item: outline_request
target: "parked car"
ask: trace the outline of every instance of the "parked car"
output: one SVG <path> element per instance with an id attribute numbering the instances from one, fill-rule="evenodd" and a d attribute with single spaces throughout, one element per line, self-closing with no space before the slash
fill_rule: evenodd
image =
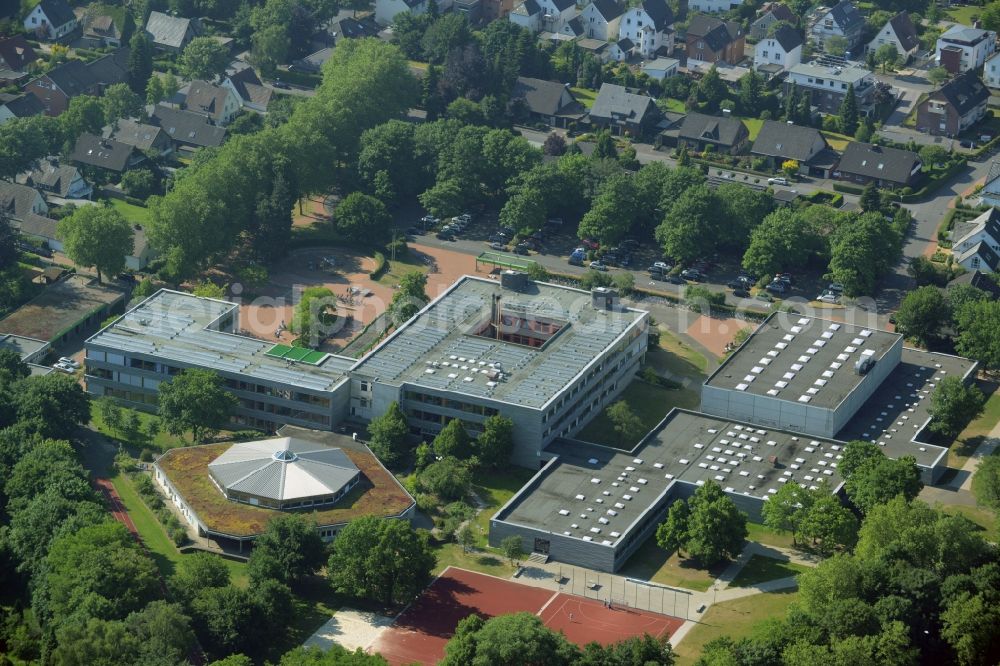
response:
<path id="1" fill-rule="evenodd" d="M 662 272 L 669 272 L 673 267 L 672 265 L 666 262 L 661 261 L 657 261 L 651 266 L 651 270 L 656 269 Z"/>
<path id="2" fill-rule="evenodd" d="M 600 261 L 593 261 L 589 263 L 589 268 L 594 270 L 601 271 L 608 271 L 608 266 Z"/>
<path id="3" fill-rule="evenodd" d="M 529 247 L 525 243 L 521 243 L 516 246 L 513 251 L 517 254 L 524 255 L 529 254 Z"/>
<path id="4" fill-rule="evenodd" d="M 57 362 L 71 367 L 74 369 L 78 369 L 81 367 L 79 362 L 76 361 L 71 358 L 67 357 L 60 357 Z"/>
<path id="5" fill-rule="evenodd" d="M 842 294 L 844 290 L 844 286 L 840 283 L 830 283 L 827 288 L 827 291 L 834 293 L 838 295 Z"/>
<path id="6" fill-rule="evenodd" d="M 639 245 L 640 245 L 638 241 L 634 239 L 626 239 L 621 242 L 621 246 L 628 249 L 633 250 L 638 249 Z"/>
<path id="7" fill-rule="evenodd" d="M 740 276 L 732 280 L 727 283 L 727 287 L 734 289 L 748 289 L 754 283 L 744 276 Z"/>
<path id="8" fill-rule="evenodd" d="M 779 273 L 774 276 L 774 281 L 780 281 L 785 283 L 791 285 L 793 281 L 792 275 L 788 273 Z"/>
<path id="9" fill-rule="evenodd" d="M 593 250 L 597 250 L 601 247 L 599 243 L 591 239 L 583 239 L 581 242 L 586 249 Z"/>
<path id="10" fill-rule="evenodd" d="M 689 280 L 698 281 L 702 279 L 702 275 L 699 270 L 691 268 L 692 269 L 686 269 L 681 272 L 681 277 Z"/>
<path id="11" fill-rule="evenodd" d="M 62 372 L 66 374 L 74 374 L 76 369 L 66 364 L 58 362 L 54 364 L 53 363 L 52 368 L 59 372 Z"/>
<path id="12" fill-rule="evenodd" d="M 827 291 L 820 295 L 816 300 L 825 303 L 835 304 L 839 302 L 839 296 L 832 292 Z"/>
<path id="13" fill-rule="evenodd" d="M 285 90 L 290 90 L 291 86 L 287 83 L 276 79 L 272 83 L 272 87 Z"/>
<path id="14" fill-rule="evenodd" d="M 787 178 L 783 177 L 775 177 L 767 179 L 768 184 L 773 185 L 778 185 L 787 186 L 788 182 Z"/>
<path id="15" fill-rule="evenodd" d="M 750 298 L 750 292 L 744 288 L 738 288 L 733 290 L 733 296 L 741 298 Z"/>
<path id="16" fill-rule="evenodd" d="M 687 284 L 685 280 L 679 276 L 673 275 L 674 276 L 669 276 L 665 279 L 669 284 L 682 285 Z"/>
<path id="17" fill-rule="evenodd" d="M 563 219 L 558 217 L 554 218 L 549 218 L 546 222 L 546 226 L 554 226 L 559 227 L 563 225 Z"/>
<path id="18" fill-rule="evenodd" d="M 784 282 L 778 281 L 772 281 L 765 289 L 770 292 L 782 294 L 788 291 L 788 287 Z"/>
<path id="19" fill-rule="evenodd" d="M 499 242 L 490 242 L 490 249 L 498 251 L 506 251 L 506 246 Z"/>
<path id="20" fill-rule="evenodd" d="M 431 227 L 435 226 L 440 223 L 440 219 L 430 215 L 426 215 L 419 220 L 426 227 Z"/>
<path id="21" fill-rule="evenodd" d="M 436 238 L 442 240 L 454 241 L 454 235 L 450 231 L 446 231 L 442 230 L 436 234 Z"/>

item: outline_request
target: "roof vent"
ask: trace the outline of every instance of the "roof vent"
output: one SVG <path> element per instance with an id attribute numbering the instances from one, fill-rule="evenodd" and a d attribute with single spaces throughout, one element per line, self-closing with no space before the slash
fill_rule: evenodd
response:
<path id="1" fill-rule="evenodd" d="M 592 297 L 592 304 L 595 309 L 602 310 L 616 310 L 619 306 L 619 295 L 617 290 L 606 287 L 596 287 L 591 291 Z"/>

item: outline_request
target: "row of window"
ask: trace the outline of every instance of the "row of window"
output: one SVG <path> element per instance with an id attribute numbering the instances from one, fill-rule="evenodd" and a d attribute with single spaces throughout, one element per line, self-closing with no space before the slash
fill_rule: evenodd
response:
<path id="1" fill-rule="evenodd" d="M 454 410 L 487 417 L 499 414 L 499 410 L 495 408 L 473 403 L 468 403 L 452 399 L 434 395 L 426 394 L 410 390 L 406 390 L 403 395 L 404 400 L 423 403 L 428 405 L 442 407 Z M 363 402 L 361 406 L 366 406 Z"/>
<path id="2" fill-rule="evenodd" d="M 325 425 L 330 425 L 330 415 L 305 411 L 303 410 L 281 405 L 275 405 L 270 403 L 241 398 L 240 397 L 239 402 L 240 407 L 257 412 L 268 414 Z"/>

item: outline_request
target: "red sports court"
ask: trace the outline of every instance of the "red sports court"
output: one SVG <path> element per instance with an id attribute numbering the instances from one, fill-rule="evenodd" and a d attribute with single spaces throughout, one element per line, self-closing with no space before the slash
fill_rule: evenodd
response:
<path id="1" fill-rule="evenodd" d="M 648 633 L 656 637 L 672 635 L 683 623 L 682 619 L 630 608 L 606 607 L 604 602 L 525 585 L 484 574 L 449 567 L 398 617 L 393 625 L 376 642 L 370 650 L 382 654 L 393 666 L 413 663 L 434 664 L 444 657 L 444 646 L 452 636 L 459 621 L 472 613 L 488 618 L 507 613 L 531 612 L 539 616 L 546 626 L 564 633 L 569 640 L 579 645 L 594 641 L 605 644 Z"/>

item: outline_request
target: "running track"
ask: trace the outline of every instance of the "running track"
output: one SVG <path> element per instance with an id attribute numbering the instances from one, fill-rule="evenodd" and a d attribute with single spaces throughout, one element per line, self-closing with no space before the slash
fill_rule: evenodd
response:
<path id="1" fill-rule="evenodd" d="M 569 640 L 579 645 L 594 641 L 604 644 L 647 633 L 657 637 L 672 635 L 683 623 L 682 619 L 634 609 L 606 608 L 604 602 L 530 586 L 470 571 L 449 567 L 427 589 L 423 594 L 398 616 L 393 626 L 383 633 L 369 651 L 383 655 L 393 666 L 415 663 L 432 665 L 444 657 L 444 647 L 461 619 L 473 613 L 488 618 L 507 613 L 530 612 L 540 617 L 546 626 L 564 633 Z"/>

